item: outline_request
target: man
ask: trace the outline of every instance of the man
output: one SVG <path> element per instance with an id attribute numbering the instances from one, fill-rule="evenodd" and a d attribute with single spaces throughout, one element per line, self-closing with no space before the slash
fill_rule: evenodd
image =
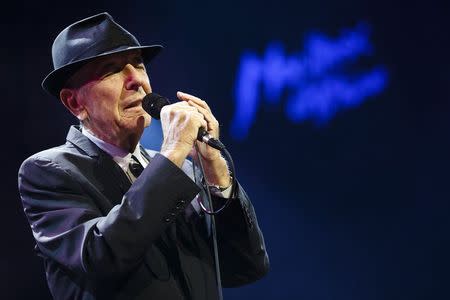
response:
<path id="1" fill-rule="evenodd" d="M 140 146 L 139 141 L 143 131 L 151 122 L 151 118 L 142 108 L 142 98 L 152 91 L 144 63 L 148 63 L 160 50 L 160 46 L 141 46 L 135 37 L 114 21 L 108 13 L 101 13 L 70 25 L 57 36 L 52 47 L 54 70 L 43 81 L 43 88 L 59 99 L 72 114 L 79 119 L 81 126 L 71 126 L 64 145 L 40 152 L 25 160 L 19 171 L 19 189 L 26 214 L 36 241 L 36 251 L 43 258 L 49 287 L 54 299 L 217 299 L 219 294 L 214 269 L 214 254 L 211 246 L 210 217 L 201 212 L 197 200 L 206 196 L 195 178 L 186 157 L 196 155 L 195 143 L 199 128 L 204 127 L 213 137 L 218 137 L 218 123 L 207 104 L 198 98 L 184 93 L 178 93 L 179 102 L 164 106 L 160 113 L 164 139 L 160 152 L 147 151 Z M 241 186 L 237 183 L 237 195 L 216 219 L 222 286 L 237 286 L 260 279 L 268 270 L 268 259 L 262 234 L 258 226 L 252 205 Z M 197 148 L 204 165 L 205 181 L 211 186 L 218 187 L 212 195 L 213 203 L 224 203 L 223 197 L 229 195 L 232 182 L 226 162 L 218 151 L 200 143 Z"/>

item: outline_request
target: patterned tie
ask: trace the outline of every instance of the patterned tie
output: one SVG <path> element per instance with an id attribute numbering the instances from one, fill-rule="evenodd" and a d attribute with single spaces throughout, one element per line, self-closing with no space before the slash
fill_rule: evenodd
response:
<path id="1" fill-rule="evenodd" d="M 138 160 L 133 154 L 131 157 L 131 159 L 129 165 L 129 169 L 135 178 L 138 178 L 144 169 L 144 168 Z"/>

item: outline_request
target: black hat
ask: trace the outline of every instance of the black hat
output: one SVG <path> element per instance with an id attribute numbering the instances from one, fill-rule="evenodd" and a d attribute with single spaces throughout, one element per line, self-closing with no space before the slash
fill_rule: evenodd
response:
<path id="1" fill-rule="evenodd" d="M 108 13 L 104 12 L 73 23 L 67 27 L 55 38 L 52 48 L 52 54 L 54 70 L 46 76 L 42 83 L 43 89 L 58 98 L 60 91 L 68 79 L 84 64 L 97 57 L 120 52 L 136 49 L 140 49 L 145 63 L 149 62 L 163 47 L 159 45 L 141 46 L 137 39 L 130 33 L 117 23 L 113 19 Z"/>

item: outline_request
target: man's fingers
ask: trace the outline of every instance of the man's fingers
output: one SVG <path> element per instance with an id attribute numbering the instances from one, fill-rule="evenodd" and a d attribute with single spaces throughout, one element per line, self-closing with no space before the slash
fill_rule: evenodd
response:
<path id="1" fill-rule="evenodd" d="M 199 98 L 189 94 L 181 92 L 177 92 L 177 96 L 182 102 L 180 103 L 185 103 L 192 107 L 195 107 L 204 117 L 207 122 L 208 126 L 204 126 L 207 131 L 213 131 L 215 136 L 218 137 L 219 133 L 218 131 L 219 129 L 219 123 L 212 113 L 207 103 Z"/>
<path id="2" fill-rule="evenodd" d="M 187 101 L 191 101 L 201 107 L 209 111 L 210 111 L 210 109 L 207 103 L 201 99 L 195 96 L 182 92 L 177 92 L 177 96 L 180 100 Z"/>
<path id="3" fill-rule="evenodd" d="M 210 111 L 210 110 L 204 108 L 195 104 L 195 103 L 190 100 L 187 102 L 190 106 L 194 107 L 201 113 L 205 116 L 205 118 L 208 122 L 212 122 L 216 120 L 215 118 Z"/>
<path id="4" fill-rule="evenodd" d="M 173 104 L 169 105 L 163 107 L 163 109 L 167 109 L 169 110 L 169 114 L 173 115 L 173 116 L 177 114 L 185 115 L 186 117 L 189 115 L 195 119 L 197 123 L 198 124 L 199 124 L 206 129 L 208 128 L 209 121 L 205 115 L 205 110 L 196 106 L 189 105 L 187 102 L 178 102 Z"/>

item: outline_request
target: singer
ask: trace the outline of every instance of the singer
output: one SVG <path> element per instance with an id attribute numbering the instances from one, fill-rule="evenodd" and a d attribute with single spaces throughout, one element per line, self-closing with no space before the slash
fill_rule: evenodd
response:
<path id="1" fill-rule="evenodd" d="M 144 128 L 151 124 L 151 116 L 141 107 L 144 96 L 152 92 L 146 67 L 162 48 L 158 45 L 141 46 L 137 39 L 120 25 L 106 12 L 76 22 L 63 29 L 55 39 L 52 47 L 53 69 L 42 82 L 43 89 L 58 99 L 79 121 L 79 125 L 70 126 L 65 144 L 35 154 L 25 160 L 19 170 L 19 190 L 24 210 L 36 242 L 36 252 L 43 260 L 49 288 L 54 299 L 219 299 L 220 289 L 216 282 L 215 263 L 211 243 L 211 216 L 204 213 L 199 205 L 207 189 L 211 189 L 213 205 L 221 206 L 230 194 L 230 188 L 237 191 L 228 206 L 215 217 L 222 287 L 234 287 L 258 280 L 268 272 L 269 264 L 265 244 L 253 207 L 242 186 L 230 177 L 227 162 L 219 151 L 197 140 L 198 129 L 203 128 L 214 138 L 219 138 L 219 125 L 207 103 L 194 96 L 179 92 L 177 102 L 163 106 L 160 112 L 164 139 L 160 151 L 145 150 L 139 143 Z M 188 157 L 196 158 L 197 150 L 204 167 L 204 178 L 197 178 L 200 174 L 194 171 Z"/>

